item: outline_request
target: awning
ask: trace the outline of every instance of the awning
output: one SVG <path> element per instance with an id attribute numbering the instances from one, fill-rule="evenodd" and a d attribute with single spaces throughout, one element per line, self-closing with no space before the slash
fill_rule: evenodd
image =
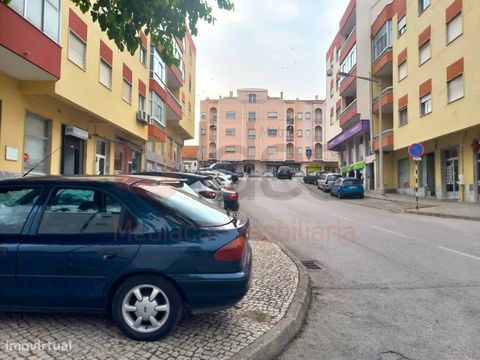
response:
<path id="1" fill-rule="evenodd" d="M 364 169 L 365 165 L 365 162 L 361 161 L 363 162 L 358 162 L 341 168 L 341 173 L 343 174 L 347 173 L 351 171 L 360 170 Z"/>
<path id="2" fill-rule="evenodd" d="M 369 120 L 360 120 L 359 122 L 350 128 L 347 129 L 332 139 L 327 143 L 327 149 L 330 150 L 338 151 L 338 147 L 343 143 L 358 134 L 369 130 Z"/>

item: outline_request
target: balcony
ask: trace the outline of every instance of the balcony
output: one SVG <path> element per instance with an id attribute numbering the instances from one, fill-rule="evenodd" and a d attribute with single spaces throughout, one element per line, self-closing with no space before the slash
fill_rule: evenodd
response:
<path id="1" fill-rule="evenodd" d="M 372 72 L 373 76 L 381 77 L 392 76 L 393 72 L 393 59 L 392 48 L 391 46 L 384 49 L 382 53 L 378 56 L 376 60 L 374 60 L 372 68 Z"/>
<path id="2" fill-rule="evenodd" d="M 314 159 L 317 160 L 321 160 L 322 158 L 322 153 L 315 153 L 314 155 Z"/>
<path id="3" fill-rule="evenodd" d="M 182 86 L 184 81 L 183 73 L 180 70 L 176 65 L 172 64 L 171 66 L 167 66 L 166 69 L 166 85 L 171 88 L 178 88 Z"/>
<path id="4" fill-rule="evenodd" d="M 350 51 L 356 43 L 356 27 L 354 27 L 346 39 L 339 52 L 339 63 L 341 64 L 345 59 Z"/>
<path id="5" fill-rule="evenodd" d="M 315 118 L 315 122 L 314 120 L 315 125 L 322 125 L 322 118 Z"/>
<path id="6" fill-rule="evenodd" d="M 382 147 L 384 152 L 388 152 L 393 151 L 394 142 L 394 138 L 393 129 L 389 129 L 382 132 Z M 379 151 L 379 135 L 375 135 L 373 143 L 373 147 L 374 151 Z"/>
<path id="7" fill-rule="evenodd" d="M 382 113 L 387 114 L 391 114 L 393 111 L 393 89 L 394 88 L 390 87 L 383 90 L 381 101 L 382 111 Z M 379 97 L 381 96 L 377 96 L 373 99 L 372 108 L 373 113 L 378 113 L 379 111 Z"/>
<path id="8" fill-rule="evenodd" d="M 295 157 L 294 153 L 287 153 L 286 156 L 286 160 L 291 161 L 292 161 L 296 158 Z"/>
<path id="9" fill-rule="evenodd" d="M 294 141 L 294 135 L 287 135 L 287 142 L 290 142 Z"/>
<path id="10" fill-rule="evenodd" d="M 161 83 L 154 79 L 150 79 L 150 83 L 149 84 L 150 90 L 154 91 L 166 104 L 166 117 L 167 121 L 172 120 L 177 121 L 181 119 L 183 114 L 182 106 L 176 97 L 165 85 L 166 84 Z"/>
<path id="11" fill-rule="evenodd" d="M 355 99 L 351 104 L 350 104 L 340 113 L 339 117 L 340 127 L 343 127 L 347 125 L 347 124 L 360 117 L 357 111 L 357 103 Z"/>
<path id="12" fill-rule="evenodd" d="M 353 75 L 351 76 L 345 77 L 341 82 L 339 88 L 340 97 L 341 96 L 346 96 L 343 94 L 347 93 L 356 92 L 356 77 L 355 77 L 357 74 L 356 67 L 350 71 L 350 75 Z"/>
<path id="13" fill-rule="evenodd" d="M 209 135 L 209 141 L 216 142 L 217 137 L 215 133 L 214 135 Z"/>
<path id="14" fill-rule="evenodd" d="M 217 157 L 217 153 L 215 152 L 209 152 L 208 154 L 208 158 L 211 159 L 216 159 Z"/>
<path id="15" fill-rule="evenodd" d="M 315 137 L 315 141 L 318 142 L 322 142 L 322 136 L 316 135 Z"/>
<path id="16" fill-rule="evenodd" d="M 286 120 L 288 125 L 293 125 L 294 123 L 294 118 L 291 116 L 287 116 L 287 120 Z"/>
<path id="17" fill-rule="evenodd" d="M 215 124 L 213 125 L 217 124 L 217 115 L 211 115 L 209 119 L 209 123 L 211 124 Z"/>
<path id="18" fill-rule="evenodd" d="M 29 22 L 10 7 L 0 3 L 0 71 L 20 80 L 47 81 L 54 81 L 60 79 L 61 59 L 61 46 L 51 39 L 43 32 Z"/>

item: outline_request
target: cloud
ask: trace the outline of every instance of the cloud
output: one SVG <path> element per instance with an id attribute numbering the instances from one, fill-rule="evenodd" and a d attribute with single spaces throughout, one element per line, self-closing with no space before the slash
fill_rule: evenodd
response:
<path id="1" fill-rule="evenodd" d="M 338 29 L 338 24 L 349 0 L 234 0 L 235 12 L 228 12 L 214 9 L 214 15 L 217 19 L 215 25 L 199 23 L 199 35 L 194 40 L 197 47 L 197 75 L 196 90 L 197 96 L 196 119 L 200 117 L 199 101 L 207 97 L 214 98 L 243 87 L 259 87 L 269 89 L 272 96 L 278 96 L 280 91 L 284 91 L 285 97 L 313 99 L 315 95 L 325 97 L 325 54 Z"/>

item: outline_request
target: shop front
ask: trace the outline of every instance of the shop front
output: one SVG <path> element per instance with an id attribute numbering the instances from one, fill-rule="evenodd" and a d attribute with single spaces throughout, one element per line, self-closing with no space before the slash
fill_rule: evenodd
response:
<path id="1" fill-rule="evenodd" d="M 61 175 L 77 175 L 85 173 L 86 143 L 88 141 L 89 135 L 87 131 L 74 126 L 66 125 L 62 125 L 62 144 L 61 167 Z"/>
<path id="2" fill-rule="evenodd" d="M 366 162 L 362 161 L 360 162 L 354 163 L 347 166 L 342 167 L 340 170 L 342 176 L 347 177 L 354 177 L 362 181 L 363 184 L 364 176 L 365 163 Z"/>

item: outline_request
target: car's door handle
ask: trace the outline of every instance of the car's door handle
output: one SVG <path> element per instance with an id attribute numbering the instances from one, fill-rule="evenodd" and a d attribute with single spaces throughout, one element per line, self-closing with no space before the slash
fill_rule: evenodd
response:
<path id="1" fill-rule="evenodd" d="M 0 247 L 0 254 L 6 253 L 8 251 L 6 247 Z"/>
<path id="2" fill-rule="evenodd" d="M 103 252 L 103 257 L 105 260 L 115 258 L 119 253 L 118 251 L 114 250 L 110 250 Z"/>

